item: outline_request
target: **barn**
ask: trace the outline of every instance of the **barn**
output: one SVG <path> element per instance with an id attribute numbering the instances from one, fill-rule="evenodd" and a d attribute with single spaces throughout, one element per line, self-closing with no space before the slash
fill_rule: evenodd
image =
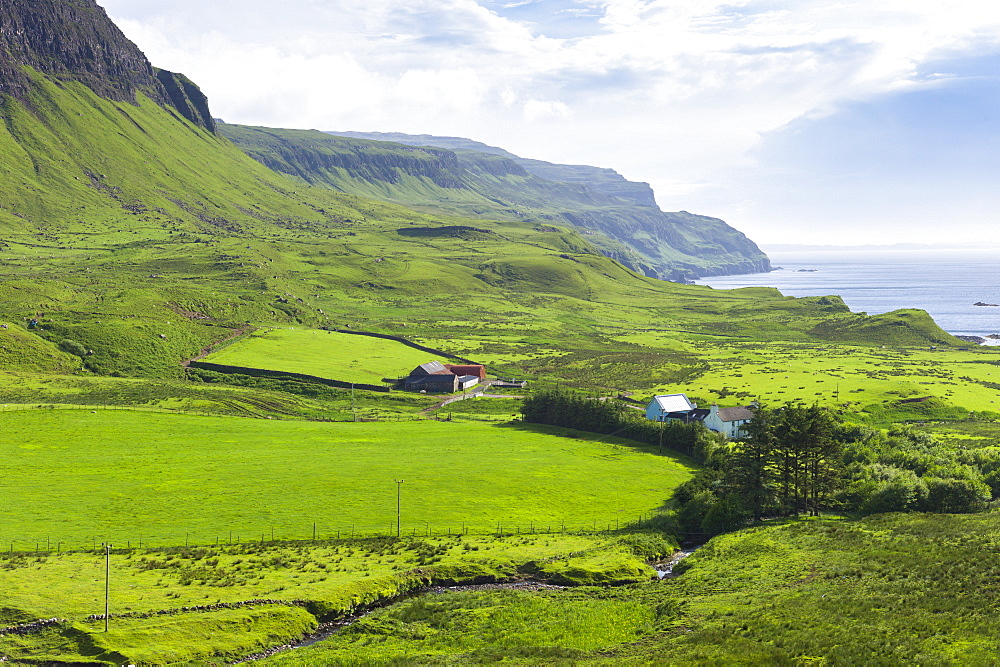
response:
<path id="1" fill-rule="evenodd" d="M 483 366 L 469 365 L 446 365 L 435 360 L 416 367 L 402 383 L 404 389 L 415 391 L 425 391 L 429 393 L 452 393 L 470 388 L 477 385 L 485 376 L 485 370 Z"/>

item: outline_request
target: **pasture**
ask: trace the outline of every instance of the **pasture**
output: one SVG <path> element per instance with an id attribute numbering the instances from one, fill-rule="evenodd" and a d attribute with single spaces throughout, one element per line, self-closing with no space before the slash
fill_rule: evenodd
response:
<path id="1" fill-rule="evenodd" d="M 380 385 L 383 378 L 394 378 L 403 376 L 420 364 L 435 360 L 443 362 L 447 360 L 394 341 L 366 336 L 311 329 L 274 328 L 250 336 L 206 357 L 207 362 L 252 368 L 300 373 L 343 381 Z"/>
<path id="2" fill-rule="evenodd" d="M 626 525 L 660 510 L 674 488 L 692 475 L 692 464 L 683 457 L 664 455 L 626 440 L 550 428 L 458 422 L 338 423 L 247 419 L 129 411 L 37 410 L 0 413 L 0 460 L 4 461 L 0 501 L 6 512 L 0 528 L 0 542 L 15 550 L 81 548 L 104 542 L 133 546 L 224 543 L 263 539 L 312 538 L 314 523 L 319 537 L 396 533 L 397 479 L 405 480 L 400 488 L 402 533 L 412 535 L 457 533 L 464 528 L 477 534 L 506 531 L 606 529 Z"/>
<path id="3" fill-rule="evenodd" d="M 484 662 L 602 664 L 699 664 L 807 665 L 994 664 L 997 653 L 996 583 L 1000 575 L 995 556 L 1000 529 L 1000 513 L 964 515 L 885 514 L 854 521 L 825 519 L 793 521 L 758 527 L 716 537 L 680 564 L 678 578 L 618 588 L 584 587 L 569 591 L 526 593 L 503 591 L 449 593 L 408 600 L 376 613 L 323 643 L 277 656 L 266 664 L 291 665 L 363 663 L 480 663 Z M 613 632 L 599 621 L 600 615 L 616 619 Z"/>
<path id="4" fill-rule="evenodd" d="M 344 631 L 312 646 L 278 655 L 262 662 L 266 665 L 376 664 L 445 662 L 450 658 L 460 662 L 493 663 L 519 656 L 533 665 L 584 658 L 586 653 L 641 639 L 652 631 L 656 616 L 654 609 L 613 594 L 585 596 L 575 591 L 552 591 L 487 590 L 470 592 L 445 592 L 427 595 L 376 611 Z M 394 631 L 386 634 L 387 626 Z"/>
<path id="5" fill-rule="evenodd" d="M 934 397 L 969 411 L 1000 411 L 1000 352 L 990 348 L 973 349 L 857 346 L 841 344 L 754 342 L 699 342 L 697 355 L 705 365 L 703 372 L 684 381 L 657 386 L 657 393 L 685 392 L 701 404 L 744 405 L 757 398 L 770 405 L 794 400 L 840 407 L 856 412 L 908 398 Z"/>
<path id="6" fill-rule="evenodd" d="M 110 632 L 104 633 L 103 620 L 85 617 L 103 612 L 105 559 L 101 551 L 30 555 L 0 553 L 0 627 L 39 618 L 61 617 L 69 620 L 41 632 L 24 636 L 0 633 L 0 656 L 37 662 L 131 664 L 217 663 L 220 656 L 233 659 L 296 640 L 316 627 L 317 621 L 346 614 L 359 607 L 425 586 L 430 580 L 458 580 L 482 577 L 505 579 L 529 572 L 558 581 L 595 584 L 613 581 L 643 581 L 652 575 L 644 560 L 672 551 L 674 543 L 648 535 L 585 535 L 579 534 L 420 538 L 386 538 L 148 549 L 116 549 L 111 553 Z"/>

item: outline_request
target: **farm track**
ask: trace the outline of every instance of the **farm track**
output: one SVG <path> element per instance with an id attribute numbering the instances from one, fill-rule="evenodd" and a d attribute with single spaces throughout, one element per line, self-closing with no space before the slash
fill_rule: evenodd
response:
<path id="1" fill-rule="evenodd" d="M 492 398 L 498 398 L 521 399 L 525 397 L 520 396 L 501 394 L 489 394 L 485 393 L 492 385 L 493 381 L 487 381 L 478 389 L 471 393 L 460 396 L 454 396 L 446 399 L 421 411 L 418 415 L 428 415 L 432 412 L 448 405 L 452 403 L 477 397 Z"/>

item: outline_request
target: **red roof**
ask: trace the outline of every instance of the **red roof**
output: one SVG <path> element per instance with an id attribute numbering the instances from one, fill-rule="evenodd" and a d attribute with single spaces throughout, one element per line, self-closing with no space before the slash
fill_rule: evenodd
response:
<path id="1" fill-rule="evenodd" d="M 486 378 L 486 370 L 484 365 L 461 365 L 445 364 L 446 368 L 457 375 L 471 375 L 476 376 L 483 380 Z"/>

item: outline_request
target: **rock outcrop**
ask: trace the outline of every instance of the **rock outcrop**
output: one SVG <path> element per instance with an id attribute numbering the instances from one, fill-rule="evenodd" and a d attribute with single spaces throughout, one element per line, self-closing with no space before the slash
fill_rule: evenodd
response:
<path id="1" fill-rule="evenodd" d="M 141 51 L 121 31 L 94 0 L 3 0 L 0 4 L 0 95 L 10 95 L 30 105 L 31 77 L 28 68 L 64 82 L 75 81 L 82 83 L 102 97 L 120 102 L 134 102 L 138 93 L 145 94 L 158 103 L 171 106 L 185 118 L 199 126 L 214 132 L 214 123 L 205 97 L 195 85 L 181 75 L 155 69 Z"/>

